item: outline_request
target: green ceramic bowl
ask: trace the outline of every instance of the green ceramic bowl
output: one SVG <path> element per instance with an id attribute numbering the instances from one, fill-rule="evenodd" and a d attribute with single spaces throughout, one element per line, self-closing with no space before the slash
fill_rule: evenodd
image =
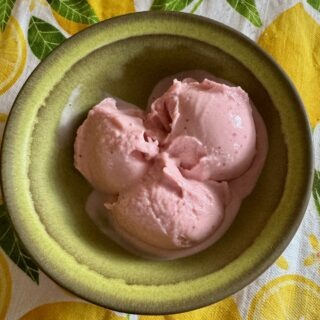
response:
<path id="1" fill-rule="evenodd" d="M 243 288 L 270 266 L 286 247 L 301 221 L 309 196 L 312 177 L 312 153 L 309 126 L 301 101 L 289 80 L 274 62 L 252 42 L 238 33 L 214 21 L 186 14 L 153 12 L 134 14 L 108 20 L 93 26 L 68 40 L 45 59 L 32 74 L 21 91 L 11 112 L 4 139 L 2 155 L 2 180 L 4 195 L 12 221 L 21 240 L 43 271 L 64 287 L 93 302 L 113 309 L 142 314 L 159 314 L 180 312 L 211 304 Z M 91 188 L 73 166 L 73 145 L 76 129 L 90 108 L 100 100 L 107 92 L 138 105 L 145 106 L 149 94 L 154 85 L 165 76 L 191 69 L 203 69 L 240 86 L 248 92 L 264 119 L 269 135 L 269 152 L 264 170 L 252 195 L 245 200 L 234 223 L 221 240 L 205 251 L 187 258 L 164 262 L 145 260 L 129 253 L 105 237 L 89 219 L 84 209 L 86 200 Z M 65 112 L 73 117 L 69 125 L 63 122 Z M 61 125 L 68 128 L 62 133 L 58 130 Z M 70 99 L 77 99 L 70 108 Z"/>

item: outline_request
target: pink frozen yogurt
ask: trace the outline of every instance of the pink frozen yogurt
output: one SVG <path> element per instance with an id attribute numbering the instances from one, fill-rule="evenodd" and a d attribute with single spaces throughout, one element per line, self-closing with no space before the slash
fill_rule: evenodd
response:
<path id="1" fill-rule="evenodd" d="M 217 229 L 224 219 L 224 209 L 230 198 L 228 184 L 224 182 L 220 183 L 214 181 L 202 182 L 183 178 L 174 160 L 165 153 L 161 153 L 155 164 L 137 185 L 133 186 L 119 195 L 119 199 L 115 204 L 107 206 L 112 211 L 111 218 L 115 227 L 124 237 L 128 234 L 156 248 L 167 249 L 173 249 L 189 247 L 202 242 L 212 234 Z"/>
<path id="2" fill-rule="evenodd" d="M 95 189 L 101 192 L 111 194 L 118 193 L 127 187 L 136 183 L 139 179 L 143 177 L 151 165 L 149 160 L 158 154 L 158 147 L 157 142 L 145 137 L 145 130 L 143 122 L 145 116 L 143 112 L 137 108 L 128 108 L 126 104 L 124 109 L 118 109 L 115 100 L 111 98 L 107 98 L 92 109 L 89 113 L 87 118 L 78 130 L 75 145 L 75 166 L 91 184 Z"/>
<path id="3" fill-rule="evenodd" d="M 167 151 L 171 156 L 180 160 L 179 167 L 185 177 L 204 181 L 208 179 L 221 180 L 229 180 L 238 177 L 246 171 L 252 162 L 256 152 L 256 135 L 251 106 L 248 96 L 240 87 L 232 87 L 205 79 L 200 83 L 191 79 L 181 81 L 175 80 L 170 89 L 151 105 L 151 111 L 147 117 L 147 126 L 151 129 L 157 128 L 158 138 L 163 146 L 167 147 Z"/>
<path id="4" fill-rule="evenodd" d="M 234 220 L 243 199 L 251 193 L 263 168 L 267 153 L 267 133 L 261 117 L 250 101 L 247 94 L 239 87 L 218 83 L 214 77 L 204 72 L 194 71 L 176 75 L 177 81 L 173 77 L 164 79 L 155 88 L 151 95 L 148 114 L 144 113 L 137 108 L 127 107 L 117 108 L 115 100 L 110 98 L 106 99 L 92 109 L 87 118 L 78 131 L 75 147 L 75 166 L 92 185 L 95 190 L 89 198 L 86 208 L 90 216 L 102 231 L 122 246 L 133 252 L 149 258 L 166 259 L 173 259 L 190 255 L 205 249 L 218 240 L 226 231 Z"/>

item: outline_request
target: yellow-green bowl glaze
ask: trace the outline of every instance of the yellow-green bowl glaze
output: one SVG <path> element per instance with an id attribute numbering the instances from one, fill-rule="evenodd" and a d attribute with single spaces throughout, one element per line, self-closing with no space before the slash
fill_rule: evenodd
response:
<path id="1" fill-rule="evenodd" d="M 289 80 L 274 62 L 254 43 L 238 33 L 216 22 L 188 14 L 151 12 L 128 15 L 99 23 L 66 41 L 40 64 L 23 87 L 12 109 L 5 134 L 2 153 L 2 184 L 7 207 L 16 230 L 26 248 L 45 272 L 64 287 L 93 302 L 113 309 L 142 314 L 160 314 L 181 312 L 213 303 L 239 290 L 256 278 L 280 255 L 294 234 L 302 218 L 309 198 L 312 175 L 312 149 L 308 122 L 301 101 Z M 203 69 L 240 86 L 247 91 L 263 117 L 268 131 L 269 141 L 269 152 L 264 170 L 252 195 L 245 200 L 234 223 L 221 240 L 205 251 L 187 258 L 164 262 L 146 260 L 132 255 L 104 236 L 89 219 L 85 211 L 85 202 L 91 188 L 73 166 L 73 142 L 76 130 L 90 108 L 102 99 L 105 91 L 140 106 L 145 106 L 150 92 L 154 85 L 165 76 L 191 69 Z M 61 136 L 58 129 L 62 113 L 72 92 L 78 87 L 81 94 L 72 108 L 74 119 L 68 131 Z"/>

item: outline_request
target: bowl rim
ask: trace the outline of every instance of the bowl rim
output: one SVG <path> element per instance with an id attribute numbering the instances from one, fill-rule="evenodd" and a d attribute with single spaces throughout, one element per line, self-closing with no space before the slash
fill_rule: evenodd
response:
<path id="1" fill-rule="evenodd" d="M 100 306 L 108 308 L 116 311 L 136 314 L 157 315 L 162 315 L 186 312 L 210 305 L 228 297 L 239 291 L 252 282 L 271 266 L 286 248 L 297 231 L 304 216 L 308 205 L 312 187 L 314 171 L 314 161 L 312 143 L 312 138 L 307 113 L 303 103 L 292 81 L 279 64 L 265 51 L 255 42 L 239 31 L 227 25 L 209 18 L 188 13 L 181 12 L 159 11 L 145 11 L 131 13 L 111 18 L 97 23 L 87 28 L 68 38 L 39 63 L 27 78 L 19 91 L 9 112 L 1 144 L 1 156 L 0 163 L 1 167 L 0 176 L 0 181 L 3 192 L 3 202 L 7 209 L 8 214 L 16 235 L 22 245 L 38 266 L 40 270 L 56 283 L 77 296 Z M 277 241 L 277 245 L 271 254 L 260 261 L 255 269 L 250 269 L 250 273 L 241 279 L 240 278 L 229 288 L 225 288 L 224 293 L 217 297 L 209 295 L 202 299 L 200 303 L 195 302 L 183 307 L 177 306 L 163 310 L 159 305 L 151 311 L 139 306 L 135 309 L 125 307 L 117 308 L 113 305 L 103 304 L 73 290 L 73 288 L 67 287 L 58 279 L 52 276 L 49 271 L 40 263 L 35 259 L 28 246 L 21 240 L 21 236 L 18 232 L 12 221 L 10 210 L 6 204 L 6 198 L 8 197 L 4 192 L 7 181 L 4 181 L 4 162 L 5 156 L 4 147 L 6 143 L 8 134 L 7 132 L 8 124 L 12 122 L 12 115 L 17 101 L 25 90 L 28 83 L 40 67 L 44 65 L 56 51 L 64 47 L 76 39 L 80 39 L 94 28 L 98 29 L 106 26 L 125 23 L 131 20 L 146 19 L 149 17 L 171 17 L 177 19 L 183 19 L 191 21 L 201 21 L 205 23 L 219 28 L 243 40 L 249 45 L 253 47 L 263 58 L 267 59 L 286 81 L 290 88 L 294 97 L 297 101 L 296 106 L 300 108 L 305 129 L 308 136 L 308 152 L 305 156 L 309 160 L 305 162 L 308 166 L 308 175 L 305 185 L 305 191 L 301 199 L 300 206 L 296 210 L 297 214 L 295 219 L 290 225 L 290 229 L 281 239 Z"/>

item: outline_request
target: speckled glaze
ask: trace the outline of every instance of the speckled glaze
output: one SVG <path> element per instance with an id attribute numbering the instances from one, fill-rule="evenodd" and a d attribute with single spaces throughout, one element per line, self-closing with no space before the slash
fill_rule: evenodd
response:
<path id="1" fill-rule="evenodd" d="M 18 234 L 26 248 L 46 273 L 63 286 L 90 301 L 113 309 L 142 314 L 158 314 L 182 312 L 213 303 L 243 288 L 270 266 L 286 247 L 299 225 L 308 202 L 312 177 L 312 149 L 308 122 L 301 101 L 289 80 L 279 68 L 257 45 L 238 33 L 214 21 L 182 13 L 147 12 L 131 14 L 99 23 L 69 39 L 50 55 L 35 70 L 22 89 L 11 112 L 3 142 L 2 157 L 2 185 L 9 213 Z M 226 234 L 215 244 L 205 251 L 190 257 L 171 261 L 150 261 L 130 254 L 105 237 L 91 222 L 84 209 L 91 188 L 73 166 L 73 145 L 76 129 L 90 108 L 104 97 L 107 92 L 140 106 L 145 106 L 150 92 L 156 83 L 165 76 L 191 69 L 203 69 L 240 86 L 247 91 L 263 117 L 267 127 L 269 139 L 269 152 L 263 172 L 253 193 L 245 200 L 235 221 Z M 75 88 L 79 95 L 69 111 L 72 118 L 66 134 L 58 133 L 62 114 L 68 106 L 68 99 Z"/>

